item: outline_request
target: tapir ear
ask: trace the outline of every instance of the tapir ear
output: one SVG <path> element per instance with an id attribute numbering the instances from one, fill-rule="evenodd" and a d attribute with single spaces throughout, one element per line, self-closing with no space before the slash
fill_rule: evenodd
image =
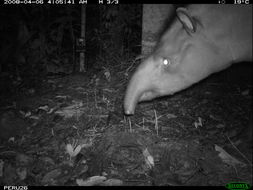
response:
<path id="1" fill-rule="evenodd" d="M 189 14 L 186 8 L 180 7 L 181 8 L 177 8 L 176 13 L 177 11 L 177 15 L 179 19 L 183 25 L 186 30 L 192 33 L 194 33 L 196 30 L 196 25 L 193 19 Z"/>

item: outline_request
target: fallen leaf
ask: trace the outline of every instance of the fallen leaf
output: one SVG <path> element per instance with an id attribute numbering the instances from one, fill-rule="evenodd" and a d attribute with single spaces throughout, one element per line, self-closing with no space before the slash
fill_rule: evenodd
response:
<path id="1" fill-rule="evenodd" d="M 199 121 L 195 122 L 194 123 L 195 128 L 202 127 L 203 126 L 202 121 L 203 120 L 199 117 L 198 116 L 198 120 Z"/>
<path id="2" fill-rule="evenodd" d="M 19 166 L 25 166 L 29 165 L 32 161 L 32 158 L 24 154 L 18 153 L 16 156 L 16 164 L 17 162 Z"/>
<path id="3" fill-rule="evenodd" d="M 177 118 L 177 116 L 173 114 L 167 114 L 167 117 L 168 119 Z"/>
<path id="4" fill-rule="evenodd" d="M 57 169 L 53 170 L 44 175 L 43 179 L 42 180 L 42 184 L 47 184 L 51 182 L 60 175 L 62 171 L 60 170 L 62 169 Z"/>
<path id="5" fill-rule="evenodd" d="M 149 152 L 147 148 L 143 151 L 143 153 L 145 160 L 146 163 L 150 169 L 153 167 L 154 167 L 154 159 Z"/>
<path id="6" fill-rule="evenodd" d="M 239 164 L 245 165 L 245 164 L 239 161 L 226 152 L 224 149 L 217 145 L 215 145 L 215 150 L 219 152 L 218 156 L 226 163 L 230 165 L 234 165 Z"/>
<path id="7" fill-rule="evenodd" d="M 45 106 L 40 106 L 38 109 L 38 110 L 42 110 L 46 112 L 48 112 L 50 110 L 48 106 L 46 104 Z"/>
<path id="8" fill-rule="evenodd" d="M 109 179 L 105 181 L 100 184 L 100 185 L 105 186 L 121 186 L 123 183 L 123 181 L 118 179 Z"/>
<path id="9" fill-rule="evenodd" d="M 82 148 L 81 145 L 76 146 L 74 150 L 74 148 L 71 144 L 67 144 L 66 147 L 67 153 L 71 156 L 69 157 L 74 157 L 80 152 Z"/>
<path id="10" fill-rule="evenodd" d="M 26 179 L 27 175 L 27 168 L 18 168 L 17 167 L 16 172 L 20 180 L 22 180 Z"/>
<path id="11" fill-rule="evenodd" d="M 106 177 L 102 176 L 93 176 L 85 180 L 81 179 L 76 179 L 76 183 L 80 186 L 92 186 L 99 185 L 104 181 L 106 180 Z"/>

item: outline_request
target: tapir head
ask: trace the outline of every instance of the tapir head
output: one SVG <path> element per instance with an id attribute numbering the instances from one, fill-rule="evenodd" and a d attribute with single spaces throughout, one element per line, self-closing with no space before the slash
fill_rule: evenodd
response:
<path id="1" fill-rule="evenodd" d="M 224 60 L 220 54 L 222 54 L 208 38 L 205 33 L 204 28 L 200 21 L 191 16 L 185 8 L 177 8 L 177 17 L 169 29 L 161 38 L 153 53 L 142 62 L 133 75 L 128 85 L 124 101 L 124 110 L 126 115 L 134 114 L 135 108 L 138 102 L 151 100 L 157 97 L 168 95 L 171 95 L 179 91 L 188 87 L 206 77 L 210 74 L 222 69 L 215 66 L 214 68 L 214 63 L 217 64 Z"/>

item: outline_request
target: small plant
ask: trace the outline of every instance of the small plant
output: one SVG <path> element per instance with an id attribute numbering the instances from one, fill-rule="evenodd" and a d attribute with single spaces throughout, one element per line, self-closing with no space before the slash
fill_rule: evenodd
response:
<path id="1" fill-rule="evenodd" d="M 66 151 L 68 154 L 70 158 L 70 161 L 72 161 L 72 158 L 76 157 L 78 155 L 82 148 L 81 145 L 77 145 L 77 141 L 74 140 L 72 144 L 67 144 L 66 147 Z"/>

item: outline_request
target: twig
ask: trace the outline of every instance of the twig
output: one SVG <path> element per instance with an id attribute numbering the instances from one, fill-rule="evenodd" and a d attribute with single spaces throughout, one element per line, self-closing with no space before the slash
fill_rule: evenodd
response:
<path id="1" fill-rule="evenodd" d="M 158 135 L 158 120 L 156 112 L 156 110 L 154 110 L 155 116 L 155 129 L 157 133 L 157 137 Z"/>
<path id="2" fill-rule="evenodd" d="M 227 135 L 225 135 L 231 144 L 238 152 L 248 163 L 252 168 L 252 164 L 250 160 L 249 162 L 249 159 L 237 148 Z"/>

